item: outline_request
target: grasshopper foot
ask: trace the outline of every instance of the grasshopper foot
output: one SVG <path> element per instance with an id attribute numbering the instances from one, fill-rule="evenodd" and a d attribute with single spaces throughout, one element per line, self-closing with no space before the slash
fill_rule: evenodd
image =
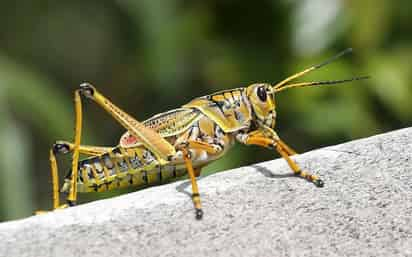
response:
<path id="1" fill-rule="evenodd" d="M 314 180 L 313 182 L 316 186 L 321 188 L 324 187 L 324 184 L 323 180 L 319 179 Z"/>
<path id="2" fill-rule="evenodd" d="M 72 207 L 76 205 L 76 202 L 74 201 L 68 200 L 66 201 L 68 206 Z"/>
<path id="3" fill-rule="evenodd" d="M 203 216 L 203 213 L 202 209 L 196 209 L 196 218 L 197 220 L 201 220 Z"/>

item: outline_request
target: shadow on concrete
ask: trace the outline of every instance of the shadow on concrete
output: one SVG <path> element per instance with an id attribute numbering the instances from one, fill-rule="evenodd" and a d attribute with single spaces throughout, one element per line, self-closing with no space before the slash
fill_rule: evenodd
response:
<path id="1" fill-rule="evenodd" d="M 283 178 L 298 177 L 292 173 L 288 174 L 277 174 L 272 172 L 272 171 L 265 167 L 261 166 L 257 164 L 256 164 L 249 166 L 255 169 L 262 174 L 267 177 L 272 178 Z"/>
<path id="2" fill-rule="evenodd" d="M 186 190 L 190 185 L 191 187 L 191 183 L 190 179 L 186 181 L 185 181 L 177 186 L 176 189 L 179 192 L 185 194 L 190 197 L 191 200 L 192 196 L 191 192 L 190 192 Z M 202 176 L 200 176 L 195 179 L 198 181 L 199 181 L 203 179 L 204 177 Z"/>

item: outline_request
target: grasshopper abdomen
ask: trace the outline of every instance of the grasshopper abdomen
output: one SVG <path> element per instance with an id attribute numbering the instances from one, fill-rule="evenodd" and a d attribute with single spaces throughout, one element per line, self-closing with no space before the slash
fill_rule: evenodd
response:
<path id="1" fill-rule="evenodd" d="M 149 150 L 139 147 L 124 149 L 120 147 L 116 147 L 110 153 L 106 153 L 101 155 L 85 159 L 79 162 L 78 171 L 78 176 L 77 189 L 79 193 L 92 192 L 100 192 L 132 186 L 143 187 L 164 183 L 171 179 L 185 175 L 184 168 L 180 165 L 171 163 L 166 165 L 160 165 Z M 66 192 L 69 188 L 71 176 L 71 171 L 66 177 L 65 182 L 61 190 L 62 192 Z"/>

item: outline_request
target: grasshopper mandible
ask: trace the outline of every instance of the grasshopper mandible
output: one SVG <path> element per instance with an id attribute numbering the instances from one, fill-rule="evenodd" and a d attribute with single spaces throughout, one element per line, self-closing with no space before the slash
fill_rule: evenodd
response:
<path id="1" fill-rule="evenodd" d="M 149 186 L 188 174 L 192 185 L 192 200 L 194 204 L 196 218 L 201 219 L 203 215 L 196 178 L 201 174 L 202 167 L 221 157 L 233 146 L 235 141 L 248 145 L 256 145 L 276 150 L 286 161 L 295 174 L 306 179 L 319 187 L 323 187 L 324 183 L 319 177 L 301 169 L 290 156 L 297 153 L 280 139 L 274 129 L 276 116 L 275 94 L 288 88 L 322 85 L 331 85 L 367 78 L 359 77 L 343 80 L 293 83 L 289 82 L 325 65 L 352 50 L 348 49 L 326 61 L 291 76 L 276 84 L 258 83 L 245 87 L 221 91 L 213 94 L 197 98 L 179 108 L 158 114 L 142 122 L 138 121 L 115 105 L 88 83 L 84 83 L 74 92 L 75 112 L 75 142 L 57 141 L 50 150 L 50 159 L 53 190 L 53 209 L 64 208 L 75 204 L 78 192 L 98 192 L 130 186 Z M 127 130 L 122 136 L 118 145 L 114 147 L 104 147 L 80 145 L 82 116 L 81 96 L 90 99 L 99 105 Z M 59 197 L 58 170 L 55 155 L 72 152 L 72 168 L 68 174 L 60 191 L 67 194 L 67 204 L 60 205 Z M 89 155 L 89 157 L 79 161 L 79 154 Z"/>

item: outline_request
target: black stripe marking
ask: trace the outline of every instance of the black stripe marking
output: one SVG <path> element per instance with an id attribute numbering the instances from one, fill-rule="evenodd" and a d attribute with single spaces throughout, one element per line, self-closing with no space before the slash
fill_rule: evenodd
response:
<path id="1" fill-rule="evenodd" d="M 177 176 L 176 169 L 176 165 L 173 165 L 173 177 L 176 178 Z"/>
<path id="2" fill-rule="evenodd" d="M 96 193 L 98 191 L 98 187 L 97 184 L 92 184 L 88 187 L 90 188 L 94 188 L 93 189 Z"/>
<path id="3" fill-rule="evenodd" d="M 220 102 L 213 100 L 212 101 L 212 102 L 215 103 L 216 108 L 217 106 L 219 110 L 223 115 L 224 116 L 226 117 L 227 115 L 223 110 L 223 108 L 224 102 Z"/>
<path id="4" fill-rule="evenodd" d="M 142 163 L 140 159 L 139 158 L 139 157 L 135 151 L 135 156 L 130 158 L 130 161 L 132 169 L 136 169 L 135 170 L 142 166 Z"/>
<path id="5" fill-rule="evenodd" d="M 81 170 L 79 167 L 78 171 L 79 170 L 78 174 L 78 178 L 83 184 L 84 181 Z"/>
<path id="6" fill-rule="evenodd" d="M 103 163 L 109 170 L 114 168 L 114 162 L 108 153 L 106 153 L 102 155 L 101 158 L 103 161 Z M 109 164 L 111 165 L 108 165 Z"/>
<path id="7" fill-rule="evenodd" d="M 121 154 L 121 152 L 119 148 L 120 147 L 117 147 L 113 149 L 112 152 L 112 153 L 116 153 Z"/>
<path id="8" fill-rule="evenodd" d="M 162 175 L 162 167 L 163 166 L 159 165 L 159 171 L 158 176 L 159 182 L 162 182 L 162 178 L 163 180 Z"/>
<path id="9" fill-rule="evenodd" d="M 244 91 L 240 91 L 240 98 L 243 104 L 247 107 L 249 106 L 249 103 L 248 103 L 244 100 L 248 98 L 247 97 Z"/>
<path id="10" fill-rule="evenodd" d="M 240 113 L 236 110 L 234 110 L 234 115 L 236 120 L 240 122 L 241 120 L 239 114 Z"/>
<path id="11" fill-rule="evenodd" d="M 192 135 L 194 126 L 191 126 L 189 130 L 189 133 L 188 138 L 190 139 Z"/>
<path id="12" fill-rule="evenodd" d="M 236 109 L 240 107 L 240 102 L 238 98 L 232 93 L 235 92 L 239 92 L 237 91 L 231 91 L 231 93 L 233 100 L 233 104 L 235 108 Z M 236 110 L 235 111 L 236 113 Z"/>
<path id="13" fill-rule="evenodd" d="M 219 91 L 209 95 L 207 95 L 212 97 L 217 95 L 221 95 L 228 92 L 240 90 L 244 90 L 245 88 L 243 87 L 239 87 L 241 88 L 228 89 Z"/>
<path id="14" fill-rule="evenodd" d="M 234 91 L 232 91 L 234 90 L 230 91 L 231 99 L 232 97 L 232 102 L 235 103 L 236 101 L 236 99 L 234 95 L 233 94 Z"/>
<path id="15" fill-rule="evenodd" d="M 147 172 L 148 171 L 144 170 L 142 172 L 142 178 L 146 185 L 148 185 L 148 179 Z"/>
<path id="16" fill-rule="evenodd" d="M 239 93 L 240 94 L 236 97 L 235 98 L 235 103 L 238 108 L 241 106 L 241 99 L 239 99 L 239 97 L 242 98 L 242 91 L 238 90 L 234 91 Z"/>

